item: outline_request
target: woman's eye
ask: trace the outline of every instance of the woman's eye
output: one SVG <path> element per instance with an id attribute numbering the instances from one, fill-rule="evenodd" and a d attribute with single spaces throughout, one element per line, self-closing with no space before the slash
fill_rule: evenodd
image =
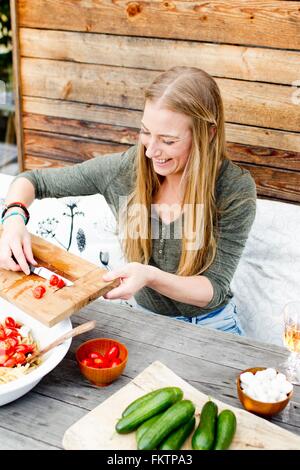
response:
<path id="1" fill-rule="evenodd" d="M 149 132 L 144 130 L 145 129 L 140 129 L 139 133 L 143 135 L 150 136 L 150 133 Z M 162 140 L 163 143 L 167 145 L 171 145 L 175 143 L 174 141 L 168 141 Z"/>

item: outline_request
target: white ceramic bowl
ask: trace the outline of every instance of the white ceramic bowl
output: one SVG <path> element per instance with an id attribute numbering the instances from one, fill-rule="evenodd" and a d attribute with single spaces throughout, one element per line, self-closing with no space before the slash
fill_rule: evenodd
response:
<path id="1" fill-rule="evenodd" d="M 33 371 L 16 380 L 4 384 L 0 384 L 0 406 L 13 401 L 22 396 L 35 387 L 42 378 L 59 364 L 66 354 L 71 344 L 71 338 L 59 346 L 45 354 L 40 365 Z M 73 327 L 69 318 L 50 328 L 44 325 L 5 300 L 0 297 L 0 322 L 2 323 L 5 317 L 10 316 L 19 321 L 30 328 L 32 334 L 40 349 L 46 346 L 60 336 L 68 331 Z"/>

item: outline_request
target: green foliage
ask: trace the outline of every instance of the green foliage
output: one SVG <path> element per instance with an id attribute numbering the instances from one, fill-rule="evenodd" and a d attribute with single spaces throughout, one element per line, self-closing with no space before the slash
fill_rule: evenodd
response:
<path id="1" fill-rule="evenodd" d="M 2 0 L 0 6 L 0 44 L 5 46 L 6 48 L 11 49 L 11 30 L 10 11 L 9 0 Z"/>
<path id="2" fill-rule="evenodd" d="M 10 9 L 9 0 L 1 0 L 0 5 L 0 77 L 11 68 L 12 56 L 12 37 L 11 28 Z"/>

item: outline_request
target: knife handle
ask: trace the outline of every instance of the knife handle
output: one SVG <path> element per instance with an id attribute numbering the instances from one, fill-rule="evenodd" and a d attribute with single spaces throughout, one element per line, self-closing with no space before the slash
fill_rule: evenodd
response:
<path id="1" fill-rule="evenodd" d="M 16 264 L 18 264 L 18 262 L 13 253 L 12 252 L 12 256 L 11 257 Z"/>
<path id="2" fill-rule="evenodd" d="M 34 271 L 34 266 L 32 266 L 28 261 L 27 263 L 28 265 L 30 270 L 30 274 L 32 274 Z M 13 253 L 12 253 L 11 257 L 16 264 L 19 264 Z"/>

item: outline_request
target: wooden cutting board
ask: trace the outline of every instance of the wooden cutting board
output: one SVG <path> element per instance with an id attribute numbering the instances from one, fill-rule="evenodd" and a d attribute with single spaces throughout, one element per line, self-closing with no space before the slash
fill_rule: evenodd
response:
<path id="1" fill-rule="evenodd" d="M 148 392 L 161 387 L 172 386 L 178 386 L 184 391 L 184 398 L 190 399 L 196 407 L 197 426 L 199 419 L 199 414 L 204 403 L 208 400 L 208 396 L 202 393 L 189 384 L 160 362 L 156 361 L 148 367 L 129 383 L 70 427 L 65 433 L 63 439 L 63 447 L 68 450 L 82 450 L 86 449 L 101 450 L 129 450 L 136 449 L 135 433 L 123 435 L 117 434 L 115 430 L 115 425 L 122 412 L 129 403 Z M 259 449 L 267 449 L 271 450 L 278 449 L 300 449 L 300 437 L 266 420 L 248 412 L 228 405 L 211 397 L 218 406 L 219 411 L 225 408 L 233 410 L 237 418 L 237 431 L 230 449 L 242 449 L 246 450 Z M 182 448 L 187 450 L 191 450 L 191 436 Z"/>
<path id="2" fill-rule="evenodd" d="M 40 277 L 33 274 L 27 276 L 22 272 L 16 272 L 0 269 L 0 296 L 1 296 L 44 324 L 50 327 L 79 310 L 93 300 L 103 295 L 119 284 L 119 281 L 103 282 L 102 277 L 106 270 L 99 268 L 95 265 L 77 256 L 72 254 L 53 244 L 37 236 L 32 235 L 32 247 L 34 256 L 39 266 L 44 266 L 75 283 L 71 286 L 60 289 L 50 286 L 48 281 Z M 46 293 L 40 300 L 33 297 L 33 288 L 38 285 L 44 285 L 46 288 Z"/>

